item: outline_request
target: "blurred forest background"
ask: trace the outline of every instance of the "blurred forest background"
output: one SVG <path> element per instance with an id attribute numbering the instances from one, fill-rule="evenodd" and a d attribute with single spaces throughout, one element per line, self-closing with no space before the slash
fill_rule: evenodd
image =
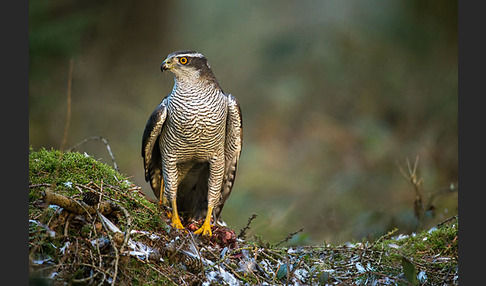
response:
<path id="1" fill-rule="evenodd" d="M 72 89 L 72 115 L 66 148 L 92 136 L 102 136 L 108 140 L 121 172 L 127 175 L 149 195 L 153 196 L 150 186 L 144 180 L 142 160 L 140 153 L 142 133 L 149 115 L 173 86 L 172 75 L 160 73 L 160 63 L 170 52 L 181 49 L 195 49 L 207 57 L 225 92 L 234 94 L 241 104 L 244 124 L 244 144 L 235 186 L 223 212 L 223 219 L 236 231 L 242 228 L 253 213 L 258 214 L 248 234 L 258 234 L 270 242 L 277 242 L 303 227 L 304 231 L 293 238 L 293 243 L 306 244 L 336 242 L 380 236 L 396 226 L 403 234 L 417 229 L 413 206 L 415 197 L 414 188 L 401 173 L 398 166 L 406 169 L 407 158 L 412 162 L 419 156 L 418 168 L 425 194 L 430 194 L 458 185 L 458 1 L 384 0 L 357 1 L 321 0 L 239 1 L 159 1 L 29 0 L 29 6 L 29 144 L 36 150 L 41 147 L 61 148 L 67 109 L 66 90 L 70 58 L 74 61 Z M 457 192 L 446 192 L 435 199 L 435 213 L 422 227 L 429 227 L 457 213 Z M 92 140 L 77 149 L 112 165 L 104 143 Z"/>

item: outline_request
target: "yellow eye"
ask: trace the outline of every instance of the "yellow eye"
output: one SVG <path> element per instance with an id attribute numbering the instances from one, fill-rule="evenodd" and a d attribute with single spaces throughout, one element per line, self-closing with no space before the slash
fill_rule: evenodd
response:
<path id="1" fill-rule="evenodd" d="M 186 57 L 181 57 L 179 60 L 180 63 L 184 65 L 187 64 L 188 60 Z"/>

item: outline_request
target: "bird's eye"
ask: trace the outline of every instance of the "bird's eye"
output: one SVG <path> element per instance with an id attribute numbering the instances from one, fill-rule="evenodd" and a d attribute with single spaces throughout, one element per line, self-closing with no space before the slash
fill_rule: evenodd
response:
<path id="1" fill-rule="evenodd" d="M 188 60 L 186 57 L 181 57 L 179 60 L 180 63 L 184 65 L 187 64 Z"/>

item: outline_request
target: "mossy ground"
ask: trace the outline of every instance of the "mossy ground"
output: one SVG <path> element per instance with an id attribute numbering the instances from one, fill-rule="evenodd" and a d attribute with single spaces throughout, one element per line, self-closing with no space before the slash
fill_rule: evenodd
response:
<path id="1" fill-rule="evenodd" d="M 141 188 L 135 185 L 124 175 L 117 172 L 111 167 L 98 161 L 89 155 L 76 152 L 62 152 L 58 150 L 51 150 L 41 149 L 37 151 L 29 149 L 29 186 L 29 212 L 32 216 L 36 212 L 41 211 L 31 203 L 41 198 L 43 188 L 48 188 L 58 193 L 69 197 L 81 199 L 84 192 L 91 191 L 102 193 L 103 197 L 113 201 L 121 203 L 128 209 L 135 214 L 133 217 L 135 226 L 143 229 L 150 228 L 157 231 L 157 227 L 165 226 L 160 219 L 160 209 L 154 204 L 141 192 Z"/>
<path id="2" fill-rule="evenodd" d="M 176 231 L 167 225 L 169 221 L 157 204 L 151 201 L 123 174 L 85 154 L 42 149 L 36 151 L 29 149 L 29 276 L 32 284 L 73 285 L 197 285 L 257 285 L 261 284 L 342 285 L 458 285 L 458 223 L 456 218 L 430 230 L 411 235 L 398 235 L 391 233 L 373 241 L 352 242 L 341 245 L 323 245 L 300 247 L 274 246 L 257 236 L 247 238 L 243 236 L 236 240 L 233 231 L 227 228 L 214 230 L 215 235 L 211 239 L 194 236 L 190 233 Z M 127 213 L 117 212 L 107 217 L 125 234 L 126 240 L 121 244 L 116 242 L 115 235 L 110 232 L 100 217 L 95 215 L 74 215 L 58 207 L 46 205 L 42 200 L 46 189 L 81 202 L 85 193 L 90 192 L 125 209 Z M 134 254 L 133 245 L 127 244 L 127 233 L 131 242 L 158 250 L 141 258 L 140 254 Z"/>

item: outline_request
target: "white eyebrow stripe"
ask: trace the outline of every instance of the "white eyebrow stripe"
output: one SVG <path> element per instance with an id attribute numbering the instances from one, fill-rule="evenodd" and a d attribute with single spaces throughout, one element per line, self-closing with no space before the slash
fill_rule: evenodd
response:
<path id="1" fill-rule="evenodd" d="M 177 54 L 172 57 L 193 57 L 204 58 L 204 56 L 200 53 L 187 53 L 183 54 Z"/>

